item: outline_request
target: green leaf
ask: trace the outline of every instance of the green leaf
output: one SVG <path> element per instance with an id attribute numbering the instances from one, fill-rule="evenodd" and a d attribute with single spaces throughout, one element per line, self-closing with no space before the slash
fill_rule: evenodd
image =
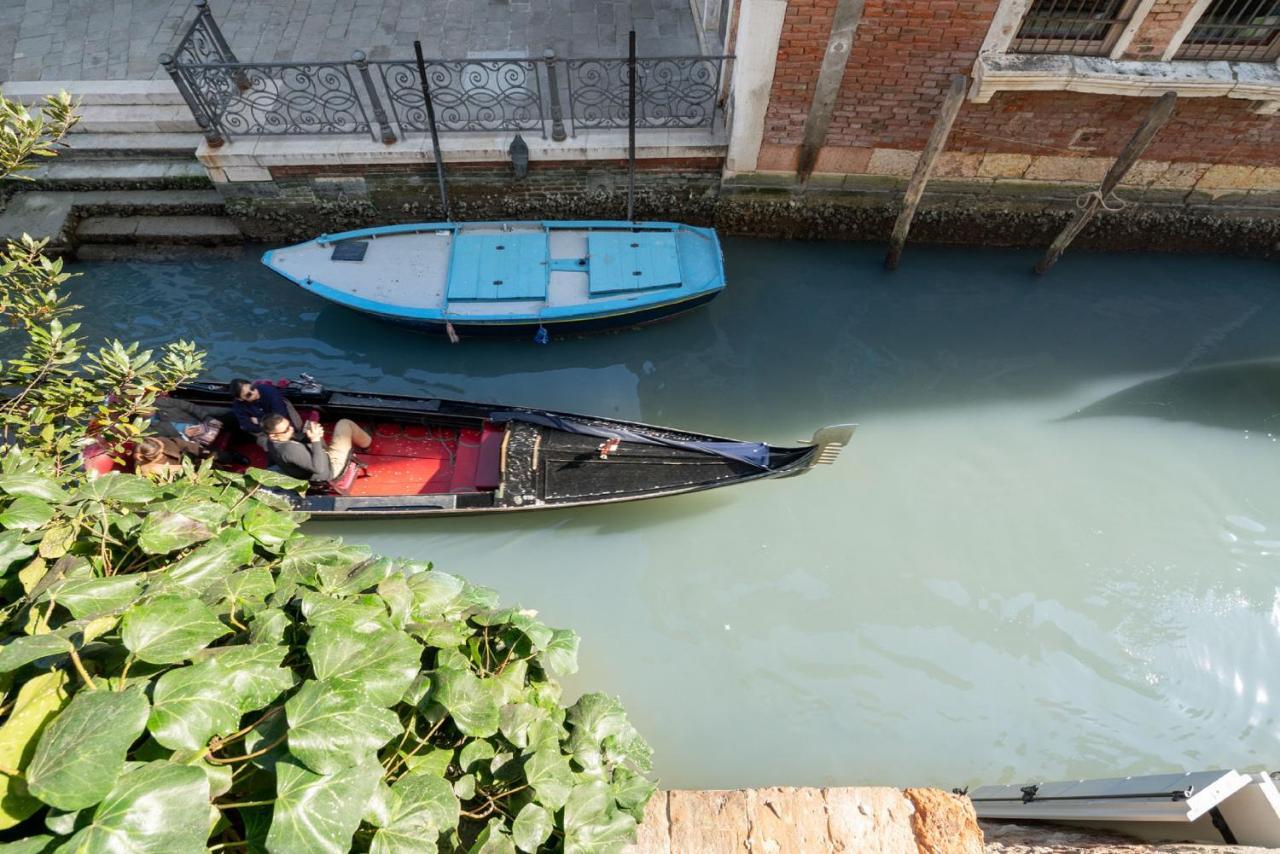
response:
<path id="1" fill-rule="evenodd" d="M 223 675 L 211 661 L 176 669 L 163 674 L 155 684 L 152 709 L 147 725 L 156 741 L 168 748 L 194 750 L 204 748 L 214 735 L 227 734 L 237 729 L 242 714 L 235 696 L 224 688 L 220 681 Z"/>
<path id="2" fill-rule="evenodd" d="M 416 773 L 430 774 L 439 777 L 444 778 L 454 756 L 454 750 L 431 747 L 405 759 L 405 764 L 409 770 Z"/>
<path id="3" fill-rule="evenodd" d="M 53 851 L 59 840 L 46 834 L 41 834 L 12 842 L 6 843 L 0 843 L 0 854 L 46 854 Z"/>
<path id="4" fill-rule="evenodd" d="M 344 854 L 350 849 L 352 838 L 383 770 L 378 761 L 371 761 L 328 775 L 314 774 L 294 758 L 285 758 L 276 763 L 277 793 L 271 826 L 267 839 L 267 848 L 274 854 L 324 852 Z"/>
<path id="5" fill-rule="evenodd" d="M 55 512 L 53 506 L 42 500 L 26 496 L 19 496 L 0 515 L 0 526 L 10 529 L 35 530 L 47 524 L 52 518 Z"/>
<path id="6" fill-rule="evenodd" d="M 645 806 L 657 789 L 657 784 L 623 767 L 619 767 L 614 770 L 610 788 L 611 794 L 618 806 L 626 810 L 639 822 L 643 819 Z"/>
<path id="7" fill-rule="evenodd" d="M 314 629 L 306 646 L 317 680 L 330 680 L 336 686 L 352 686 L 365 694 L 374 705 L 389 708 L 398 702 L 421 668 L 421 645 L 404 633 L 389 627 L 363 633 L 341 625 L 321 625 Z"/>
<path id="8" fill-rule="evenodd" d="M 495 818 L 490 820 L 484 830 L 478 835 L 474 844 L 468 850 L 468 854 L 515 854 L 516 849 L 510 836 L 505 829 L 502 819 Z"/>
<path id="9" fill-rule="evenodd" d="M 534 612 L 521 612 L 514 613 L 510 621 L 512 625 L 523 633 L 529 640 L 534 650 L 540 652 L 545 650 L 554 637 L 554 631 L 536 619 Z"/>
<path id="10" fill-rule="evenodd" d="M 166 554 L 211 539 L 214 535 L 214 528 L 224 520 L 227 514 L 227 509 L 213 502 L 194 501 L 180 504 L 180 509 L 164 510 L 147 515 L 138 538 L 138 544 L 144 553 L 153 555 Z"/>
<path id="11" fill-rule="evenodd" d="M 64 671 L 55 670 L 29 678 L 20 689 L 8 718 L 0 729 L 0 764 L 9 769 L 23 770 L 33 756 L 37 741 L 47 724 L 68 701 L 66 689 L 68 677 Z M 0 775 L 0 830 L 12 827 L 32 815 L 42 806 L 41 802 L 29 794 L 24 778 Z"/>
<path id="12" fill-rule="evenodd" d="M 512 833 L 514 843 L 521 851 L 534 853 L 549 838 L 553 827 L 553 819 L 546 809 L 534 803 L 528 803 L 520 811 L 513 822 Z"/>
<path id="13" fill-rule="evenodd" d="M 539 663 L 553 676 L 562 677 L 572 675 L 578 671 L 578 654 L 580 639 L 576 633 L 568 630 L 557 629 L 553 631 L 552 637 L 546 648 L 538 656 Z"/>
<path id="14" fill-rule="evenodd" d="M 370 704 L 361 692 L 349 686 L 339 686 L 325 682 L 307 681 L 285 705 L 289 726 L 289 752 L 315 773 L 330 774 L 374 758 L 380 748 L 404 730 L 399 718 L 392 711 Z"/>
<path id="15" fill-rule="evenodd" d="M 43 535 L 39 544 L 39 554 L 46 559 L 55 560 L 64 556 L 75 542 L 77 531 L 76 525 L 69 523 L 62 523 L 46 527 Z"/>
<path id="16" fill-rule="evenodd" d="M 266 548 L 277 552 L 298 526 L 298 522 L 288 513 L 279 511 L 260 504 L 255 504 L 244 516 L 241 521 L 244 531 Z"/>
<path id="17" fill-rule="evenodd" d="M 245 473 L 248 478 L 263 486 L 295 492 L 303 492 L 309 485 L 307 481 L 289 477 L 283 474 L 259 468 L 248 468 Z"/>
<path id="18" fill-rule="evenodd" d="M 0 475 L 0 491 L 17 496 L 27 496 L 51 502 L 57 502 L 65 500 L 66 494 L 53 478 L 43 476 L 33 472 Z"/>
<path id="19" fill-rule="evenodd" d="M 433 681 L 432 699 L 445 707 L 452 716 L 457 727 L 463 734 L 483 738 L 497 733 L 499 726 L 499 708 L 494 692 L 490 686 L 469 671 L 450 669 L 442 669 L 434 672 Z"/>
<path id="20" fill-rule="evenodd" d="M 523 749 L 529 745 L 529 728 L 536 721 L 547 717 L 546 710 L 528 703 L 511 703 L 503 706 L 500 710 L 500 731 L 513 746 Z"/>
<path id="21" fill-rule="evenodd" d="M 398 574 L 393 574 L 379 582 L 377 589 L 378 594 L 385 604 L 392 623 L 396 628 L 403 629 L 409 617 L 413 602 L 412 594 L 404 577 Z"/>
<path id="22" fill-rule="evenodd" d="M 76 619 L 84 619 L 122 608 L 136 599 L 144 579 L 136 575 L 117 575 L 113 576 L 68 579 L 55 589 L 54 595 L 58 604 L 67 608 Z"/>
<path id="23" fill-rule="evenodd" d="M 375 831 L 369 850 L 370 854 L 435 854 L 438 850 L 437 840 L 439 835 L 433 828 L 380 828 Z"/>
<path id="24" fill-rule="evenodd" d="M 253 615 L 250 627 L 250 641 L 255 644 L 276 644 L 283 643 L 286 633 L 293 623 L 289 616 L 277 608 L 268 608 Z"/>
<path id="25" fill-rule="evenodd" d="M 92 823 L 80 830 L 64 847 L 71 852 L 136 852 L 140 854 L 163 854 L 203 850 L 209 829 L 208 804 L 210 800 L 210 786 L 205 773 L 198 768 L 160 761 L 145 764 L 122 775 L 95 811 Z"/>
<path id="26" fill-rule="evenodd" d="M 431 571 L 413 575 L 407 581 L 413 595 L 413 619 L 417 621 L 425 621 L 442 617 L 456 610 L 465 585 L 461 579 L 443 572 Z"/>
<path id="27" fill-rule="evenodd" d="M 297 679 L 292 669 L 283 665 L 288 652 L 288 647 L 266 643 L 252 643 L 217 648 L 205 651 L 198 656 L 198 660 L 211 662 L 219 672 L 225 689 L 234 696 L 241 712 L 248 712 L 267 706 L 296 684 Z"/>
<path id="28" fill-rule="evenodd" d="M 460 813 L 460 804 L 448 782 L 439 776 L 419 772 L 405 775 L 391 787 L 386 816 L 375 836 L 371 851 L 404 853 L 436 850 L 438 835 L 456 827 Z"/>
<path id="29" fill-rule="evenodd" d="M 525 762 L 525 775 L 539 802 L 552 810 L 563 808 L 574 786 L 574 776 L 567 757 L 560 753 L 558 749 L 553 747 L 539 749 Z"/>
<path id="30" fill-rule="evenodd" d="M 203 591 L 213 583 L 226 577 L 233 571 L 252 562 L 254 555 L 253 540 L 241 530 L 229 529 L 222 532 L 214 539 L 201 545 L 171 567 L 166 574 L 169 579 L 193 590 Z"/>
<path id="31" fill-rule="evenodd" d="M 496 753 L 494 746 L 484 739 L 474 739 L 463 746 L 458 756 L 458 764 L 463 773 L 476 770 L 473 766 L 493 758 Z"/>
<path id="32" fill-rule="evenodd" d="M 232 602 L 241 607 L 252 609 L 260 607 L 275 590 L 275 582 L 271 571 L 263 567 L 251 567 L 233 573 L 228 577 L 213 584 L 206 593 L 207 598 Z"/>
<path id="33" fill-rule="evenodd" d="M 89 500 L 102 502 L 111 501 L 127 504 L 146 504 L 158 496 L 158 488 L 147 479 L 119 472 L 110 472 L 87 482 L 81 486 L 76 495 L 76 500 Z"/>
<path id="34" fill-rule="evenodd" d="M 31 793 L 50 805 L 66 810 L 75 810 L 95 804 L 110 792 L 124 765 L 126 751 L 145 727 L 149 711 L 147 699 L 141 688 L 132 688 L 122 692 L 80 690 L 41 735 L 27 772 L 27 782 Z"/>
<path id="35" fill-rule="evenodd" d="M 628 721 L 619 700 L 597 692 L 582 696 L 568 711 L 567 719 L 572 729 L 568 746 L 578 764 L 589 772 L 600 773 L 603 759 L 615 762 L 625 759 L 632 761 L 643 772 L 651 769 L 651 750 Z"/>
<path id="36" fill-rule="evenodd" d="M 178 663 L 187 659 L 214 640 L 229 633 L 230 629 L 222 623 L 214 612 L 201 602 L 177 596 L 163 596 L 129 610 L 123 617 L 121 634 L 125 646 L 143 661 L 158 664 Z"/>
<path id="37" fill-rule="evenodd" d="M 565 854 L 602 854 L 616 852 L 626 845 L 634 841 L 636 822 L 631 815 L 612 810 L 608 787 L 602 782 L 597 781 L 575 786 L 565 806 L 564 820 L 565 826 Z"/>
<path id="38" fill-rule="evenodd" d="M 0 649 L 0 673 L 6 673 L 17 669 L 28 663 L 47 656 L 65 654 L 74 647 L 69 640 L 60 633 L 48 633 L 36 635 L 15 637 Z"/>
<path id="39" fill-rule="evenodd" d="M 7 531 L 0 534 L 0 574 L 6 573 L 14 563 L 25 559 L 36 553 L 36 546 L 22 542 L 23 534 L 19 531 Z"/>

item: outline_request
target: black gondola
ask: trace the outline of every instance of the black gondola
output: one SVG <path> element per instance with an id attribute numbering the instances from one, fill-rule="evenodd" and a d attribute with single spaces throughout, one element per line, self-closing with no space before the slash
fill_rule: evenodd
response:
<path id="1" fill-rule="evenodd" d="M 327 427 L 342 418 L 350 418 L 369 430 L 374 443 L 355 457 L 363 466 L 360 475 L 298 497 L 297 509 L 322 518 L 426 516 L 545 509 L 610 503 L 695 492 L 754 480 L 800 474 L 820 463 L 831 463 L 852 435 L 853 425 L 839 425 L 818 429 L 810 443 L 792 447 L 777 447 L 617 420 L 527 408 L 418 397 L 326 389 L 309 379 L 280 385 L 282 391 L 303 417 L 317 419 Z M 230 407 L 230 395 L 223 384 L 192 383 L 173 395 L 203 405 Z M 230 448 L 248 456 L 256 466 L 265 466 L 265 455 L 252 438 L 240 433 L 231 439 Z"/>

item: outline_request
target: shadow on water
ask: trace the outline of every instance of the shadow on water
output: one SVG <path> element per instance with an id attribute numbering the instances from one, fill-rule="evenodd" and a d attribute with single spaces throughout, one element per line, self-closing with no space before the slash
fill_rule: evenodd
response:
<path id="1" fill-rule="evenodd" d="M 1126 416 L 1151 418 L 1173 422 L 1186 422 L 1231 429 L 1263 432 L 1280 430 L 1280 361 L 1268 360 L 1198 367 L 1138 383 L 1106 397 L 1060 420 L 1065 421 L 1086 418 Z"/>

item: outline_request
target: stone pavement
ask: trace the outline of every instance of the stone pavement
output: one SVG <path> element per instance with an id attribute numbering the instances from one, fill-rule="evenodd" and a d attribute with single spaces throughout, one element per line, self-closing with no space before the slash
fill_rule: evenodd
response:
<path id="1" fill-rule="evenodd" d="M 461 58 L 471 55 L 540 55 L 548 46 L 564 57 L 620 56 L 626 53 L 628 29 L 637 31 L 637 50 L 642 56 L 698 54 L 700 49 L 688 0 L 210 0 L 211 9 L 233 51 L 242 62 L 262 62 L 300 59 L 347 60 L 355 49 L 365 50 L 370 59 L 413 56 L 412 42 L 420 38 L 428 57 Z M 156 57 L 172 49 L 195 14 L 190 0 L 0 0 L 0 80 L 146 79 L 164 77 Z"/>

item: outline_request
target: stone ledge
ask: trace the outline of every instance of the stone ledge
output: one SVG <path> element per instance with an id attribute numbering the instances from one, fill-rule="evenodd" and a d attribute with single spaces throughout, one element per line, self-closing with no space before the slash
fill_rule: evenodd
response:
<path id="1" fill-rule="evenodd" d="M 938 790 L 876 787 L 810 788 L 772 787 L 746 790 L 674 791 L 657 793 L 649 804 L 635 844 L 625 849 L 629 854 L 733 854 L 762 854 L 819 851 L 865 854 L 983 854 L 983 838 L 969 799 Z"/>
<path id="2" fill-rule="evenodd" d="M 1182 97 L 1225 97 L 1258 101 L 1255 112 L 1269 115 L 1280 108 L 1280 66 L 1273 63 L 1210 61 L 1138 61 L 1076 56 L 989 53 L 979 55 L 974 65 L 974 79 L 968 98 L 977 103 L 987 103 L 998 91 L 1064 91 L 1099 94 L 1155 97 L 1172 90 Z"/>
<path id="3" fill-rule="evenodd" d="M 246 139 L 232 140 L 217 148 L 202 142 L 196 154 L 217 182 L 263 180 L 261 171 L 234 172 L 230 170 L 264 170 L 279 166 L 327 166 L 420 165 L 434 162 L 434 152 L 429 137 L 419 135 L 387 145 L 368 138 L 310 137 Z M 626 160 L 629 152 L 626 130 L 582 130 L 560 143 L 535 135 L 525 136 L 531 162 L 550 161 L 570 163 Z M 727 145 L 723 131 L 649 129 L 637 135 L 636 160 L 724 158 Z M 441 140 L 442 156 L 447 163 L 510 163 L 508 151 L 515 132 L 446 134 Z"/>

